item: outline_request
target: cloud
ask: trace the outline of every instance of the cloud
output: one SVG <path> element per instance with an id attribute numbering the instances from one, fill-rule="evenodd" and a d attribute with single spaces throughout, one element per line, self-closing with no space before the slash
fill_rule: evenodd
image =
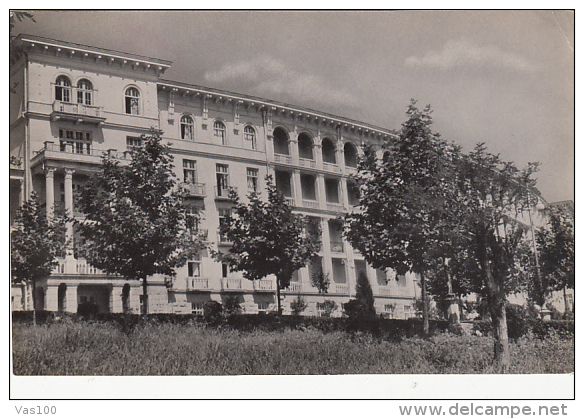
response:
<path id="1" fill-rule="evenodd" d="M 481 67 L 502 68 L 510 69 L 522 73 L 527 73 L 534 72 L 537 68 L 524 57 L 514 53 L 505 51 L 494 45 L 479 46 L 463 39 L 461 40 L 447 42 L 441 50 L 437 51 L 429 51 L 423 57 L 411 56 L 405 59 L 405 67 L 424 68 L 447 70 L 457 68 L 477 68 Z"/>
<path id="2" fill-rule="evenodd" d="M 356 97 L 350 92 L 342 88 L 335 87 L 322 76 L 312 74 L 302 73 L 288 66 L 280 60 L 267 55 L 263 55 L 244 61 L 225 65 L 218 69 L 205 72 L 204 77 L 208 82 L 215 83 L 237 82 L 247 85 L 251 91 L 276 99 L 280 97 L 285 97 L 304 104 L 311 104 L 317 106 L 327 105 L 349 107 L 356 107 L 358 102 Z"/>

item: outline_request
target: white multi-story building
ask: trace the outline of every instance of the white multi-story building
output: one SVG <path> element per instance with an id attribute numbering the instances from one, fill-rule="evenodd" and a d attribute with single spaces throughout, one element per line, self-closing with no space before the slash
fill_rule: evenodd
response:
<path id="1" fill-rule="evenodd" d="M 305 315 L 317 315 L 324 299 L 336 301 L 339 306 L 354 296 L 357 275 L 365 272 L 371 283 L 378 312 L 399 318 L 415 316 L 414 300 L 420 296 L 416 276 L 412 274 L 397 278 L 390 272 L 376 271 L 343 239 L 337 217 L 351 210 L 357 202 L 351 178 L 363 143 L 378 143 L 393 135 L 391 131 L 353 120 L 265 99 L 162 79 L 171 62 L 164 60 L 22 34 L 11 42 L 13 54 L 10 75 L 10 198 L 11 220 L 17 207 L 35 190 L 46 206 L 47 216 L 67 211 L 77 217 L 83 217 L 76 207 L 76 191 L 100 166 L 102 153 L 108 153 L 123 162 L 129 160 L 131 148 L 140 146 L 140 136 L 155 128 L 163 132 L 163 140 L 170 145 L 186 202 L 203 216 L 199 228 L 207 233 L 209 247 L 228 249 L 218 233 L 219 225 L 232 207 L 226 191 L 234 187 L 242 197 L 252 190 L 265 190 L 265 175 L 272 175 L 278 188 L 297 212 L 318 219 L 322 229 L 322 249 L 313 263 L 295 273 L 291 286 L 283 292 L 283 308 L 289 314 L 291 301 L 301 294 L 308 303 Z M 245 313 L 254 313 L 273 310 L 275 306 L 275 281 L 271 278 L 251 282 L 212 259 L 207 250 L 178 270 L 171 284 L 162 275 L 149 278 L 149 308 L 151 313 L 162 312 L 201 313 L 204 303 L 211 300 L 221 301 L 228 295 L 238 294 Z M 94 302 L 101 312 L 140 312 L 141 287 L 138 281 L 105 274 L 76 256 L 75 249 L 81 239 L 70 224 L 67 232 L 73 244 L 62 257 L 52 275 L 38 284 L 38 309 L 76 313 L 79 303 Z M 23 284 L 12 287 L 13 310 L 32 309 L 30 290 Z M 329 274 L 331 282 L 328 294 L 321 296 L 311 284 L 310 277 L 318 268 Z"/>

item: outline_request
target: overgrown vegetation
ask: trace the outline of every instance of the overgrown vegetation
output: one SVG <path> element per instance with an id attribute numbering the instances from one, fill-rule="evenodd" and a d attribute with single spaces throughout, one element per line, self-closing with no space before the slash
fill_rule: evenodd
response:
<path id="1" fill-rule="evenodd" d="M 77 322 L 67 319 L 38 326 L 21 323 L 13 323 L 14 373 L 18 375 L 225 375 L 248 374 L 403 374 L 499 373 L 493 362 L 493 337 L 457 336 L 440 333 L 428 339 L 406 337 L 400 340 L 386 340 L 366 333 L 326 332 L 310 327 L 269 331 L 254 329 L 246 331 L 227 327 L 208 327 L 192 320 L 182 323 L 161 323 L 136 316 L 137 324 L 125 328 L 114 322 Z M 512 342 L 510 346 L 513 361 L 508 369 L 508 373 L 568 373 L 574 371 L 574 337 L 562 338 L 555 332 L 543 339 L 524 337 Z M 314 319 L 320 322 L 330 322 L 343 319 Z M 273 321 L 282 322 L 282 317 L 275 316 Z"/>

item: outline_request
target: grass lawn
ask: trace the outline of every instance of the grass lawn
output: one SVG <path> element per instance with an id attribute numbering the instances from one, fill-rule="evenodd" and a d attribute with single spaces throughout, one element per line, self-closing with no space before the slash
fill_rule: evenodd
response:
<path id="1" fill-rule="evenodd" d="M 397 342 L 383 341 L 364 334 L 350 334 L 342 332 L 325 333 L 317 330 L 254 331 L 248 332 L 226 329 L 207 328 L 197 324 L 140 324 L 129 333 L 124 333 L 114 323 L 76 322 L 65 321 L 35 326 L 19 323 L 13 323 L 13 357 L 14 373 L 18 375 L 177 375 L 314 374 L 409 374 L 498 373 L 492 365 L 493 341 L 490 337 L 462 336 L 439 334 L 428 339 L 407 338 Z M 511 344 L 512 364 L 509 373 L 522 374 L 565 373 L 574 372 L 574 339 L 562 340 L 553 336 L 544 340 L 533 338 L 523 338 Z"/>

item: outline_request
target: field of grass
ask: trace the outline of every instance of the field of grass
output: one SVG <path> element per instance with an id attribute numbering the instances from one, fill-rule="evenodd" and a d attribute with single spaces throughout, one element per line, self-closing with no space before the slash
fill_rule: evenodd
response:
<path id="1" fill-rule="evenodd" d="M 115 323 L 79 322 L 65 321 L 36 326 L 19 323 L 13 324 L 13 359 L 14 373 L 18 375 L 192 375 L 293 374 L 403 374 L 498 373 L 492 365 L 493 339 L 488 337 L 462 336 L 439 334 L 428 339 L 406 338 L 398 342 L 383 341 L 366 334 L 350 334 L 343 332 L 326 333 L 317 330 L 243 331 L 211 328 L 196 324 L 139 324 L 130 332 L 124 333 Z M 509 374 L 567 373 L 574 371 L 574 339 L 561 340 L 553 336 L 547 339 L 523 338 L 511 344 L 512 363 Z"/>

